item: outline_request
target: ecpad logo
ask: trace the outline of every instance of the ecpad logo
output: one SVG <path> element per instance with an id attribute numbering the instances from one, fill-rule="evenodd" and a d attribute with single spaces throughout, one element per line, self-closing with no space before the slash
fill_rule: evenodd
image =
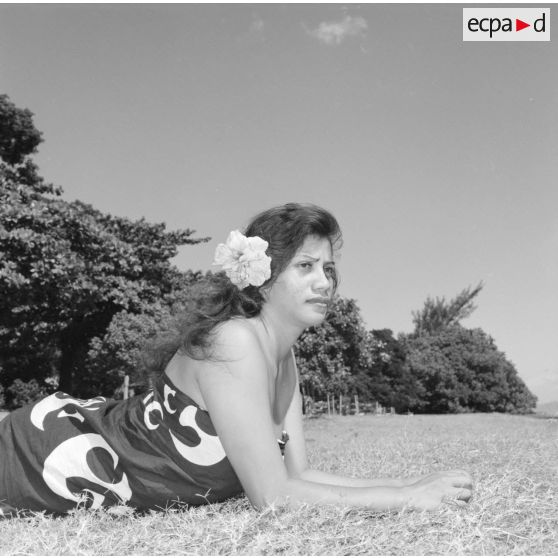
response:
<path id="1" fill-rule="evenodd" d="M 550 8 L 463 8 L 463 41 L 550 41 Z"/>
<path id="2" fill-rule="evenodd" d="M 468 22 L 468 27 L 469 31 L 474 32 L 482 31 L 483 33 L 488 31 L 491 39 L 494 33 L 499 31 L 506 32 L 514 31 L 511 18 L 505 18 L 501 20 L 498 18 L 484 18 L 479 20 L 476 18 L 471 18 Z M 542 12 L 542 17 L 534 21 L 533 27 L 536 32 L 545 32 L 546 24 L 545 18 L 546 14 Z M 519 31 L 531 26 L 529 24 L 517 18 L 515 20 L 515 31 Z"/>

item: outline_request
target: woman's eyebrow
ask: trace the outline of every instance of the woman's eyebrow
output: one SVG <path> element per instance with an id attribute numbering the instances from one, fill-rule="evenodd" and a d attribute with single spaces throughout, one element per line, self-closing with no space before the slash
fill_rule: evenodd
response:
<path id="1" fill-rule="evenodd" d="M 306 253 L 302 253 L 296 256 L 298 257 L 296 258 L 309 259 L 315 262 L 319 261 L 320 258 L 311 255 Z M 335 265 L 335 261 L 332 260 L 328 260 L 323 263 L 330 265 Z"/>

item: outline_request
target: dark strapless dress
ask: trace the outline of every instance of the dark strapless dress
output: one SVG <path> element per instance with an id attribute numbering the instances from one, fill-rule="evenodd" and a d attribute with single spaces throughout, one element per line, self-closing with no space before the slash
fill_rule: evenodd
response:
<path id="1" fill-rule="evenodd" d="M 124 504 L 140 510 L 155 509 L 220 502 L 242 492 L 242 488 L 216 433 L 208 413 L 198 407 L 194 401 L 175 387 L 167 376 L 158 378 L 154 388 L 145 394 L 121 402 L 101 397 L 81 401 L 59 391 L 32 405 L 16 410 L 0 422 L 0 515 L 9 516 L 18 511 L 65 513 L 80 504 L 93 508 Z"/>

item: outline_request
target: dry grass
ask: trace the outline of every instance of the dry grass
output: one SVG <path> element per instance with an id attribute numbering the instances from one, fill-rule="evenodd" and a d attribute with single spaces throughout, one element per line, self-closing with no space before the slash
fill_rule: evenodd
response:
<path id="1" fill-rule="evenodd" d="M 435 512 L 376 513 L 332 507 L 305 506 L 298 509 L 268 509 L 261 513 L 254 511 L 244 498 L 182 512 L 135 515 L 127 507 L 105 512 L 80 511 L 64 518 L 51 518 L 40 515 L 27 519 L 0 520 L 0 553 L 14 555 L 385 555 L 558 555 L 558 420 L 498 415 L 460 415 L 454 416 L 335 417 L 307 421 L 307 437 L 312 466 L 358 476 L 401 476 L 418 474 L 437 469 L 463 467 L 471 471 L 477 484 L 474 500 L 465 508 L 447 506 Z"/>

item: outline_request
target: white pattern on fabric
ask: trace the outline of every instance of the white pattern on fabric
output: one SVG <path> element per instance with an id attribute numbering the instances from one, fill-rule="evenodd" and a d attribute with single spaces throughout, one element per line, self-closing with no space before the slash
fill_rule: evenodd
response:
<path id="1" fill-rule="evenodd" d="M 172 389 L 166 384 L 164 386 L 164 404 L 165 408 L 170 414 L 174 414 L 177 410 L 170 407 L 169 399 L 168 401 L 169 395 L 176 396 L 176 391 Z"/>
<path id="2" fill-rule="evenodd" d="M 44 422 L 48 414 L 55 411 L 60 410 L 70 404 L 89 410 L 98 410 L 102 404 L 107 400 L 103 397 L 98 397 L 86 400 L 71 398 L 73 397 L 57 397 L 56 394 L 52 394 L 34 405 L 31 411 L 30 418 L 33 425 L 39 429 L 44 431 Z M 77 411 L 70 414 L 62 410 L 57 416 L 60 417 L 67 417 L 78 418 L 82 423 L 85 418 Z"/>
<path id="3" fill-rule="evenodd" d="M 155 430 L 159 427 L 159 423 L 156 424 L 151 421 L 150 417 L 150 413 L 155 411 L 161 414 L 161 419 L 164 419 L 163 409 L 160 403 L 156 401 L 147 404 L 145 408 L 144 415 L 144 422 L 146 426 L 149 430 Z M 144 400 L 145 403 L 150 400 L 154 396 L 152 391 Z"/>
<path id="4" fill-rule="evenodd" d="M 68 487 L 68 480 L 80 479 L 94 484 L 111 491 L 119 497 L 124 503 L 131 499 L 132 493 L 126 475 L 122 472 L 122 479 L 116 483 L 109 483 L 96 476 L 87 461 L 87 455 L 93 448 L 100 448 L 107 451 L 111 455 L 114 471 L 118 464 L 118 456 L 108 444 L 103 437 L 97 434 L 83 434 L 69 439 L 58 445 L 44 461 L 43 477 L 45 482 L 54 493 L 62 497 L 75 502 L 81 501 L 86 491 L 93 496 L 92 508 L 98 508 L 102 506 L 105 500 L 105 495 L 86 486 L 79 492 L 72 492 Z"/>
<path id="5" fill-rule="evenodd" d="M 208 434 L 199 428 L 196 420 L 197 408 L 190 405 L 185 407 L 180 416 L 179 421 L 182 426 L 187 426 L 195 430 L 200 438 L 200 443 L 193 447 L 184 444 L 177 439 L 169 429 L 170 435 L 175 447 L 182 457 L 188 461 L 197 465 L 204 466 L 211 466 L 223 460 L 226 456 L 224 449 L 218 436 Z"/>

